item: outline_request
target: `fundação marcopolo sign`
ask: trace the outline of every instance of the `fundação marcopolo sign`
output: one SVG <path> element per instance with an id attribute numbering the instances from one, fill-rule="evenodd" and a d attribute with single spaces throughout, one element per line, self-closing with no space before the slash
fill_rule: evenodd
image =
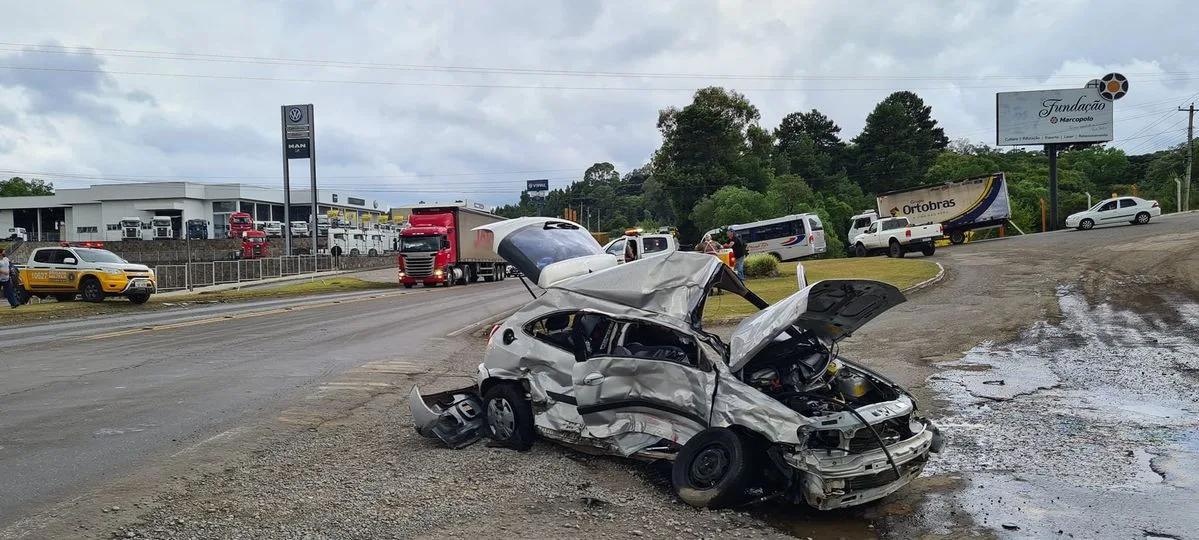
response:
<path id="1" fill-rule="evenodd" d="M 1063 143 L 1105 142 L 1114 139 L 1114 109 L 1112 101 L 1103 99 L 1097 89 L 1089 88 L 1063 89 L 997 93 L 997 146 L 1012 146 Z"/>

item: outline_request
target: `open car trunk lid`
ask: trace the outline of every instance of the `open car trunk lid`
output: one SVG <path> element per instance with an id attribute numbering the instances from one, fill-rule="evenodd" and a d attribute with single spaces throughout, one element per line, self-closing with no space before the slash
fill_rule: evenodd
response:
<path id="1" fill-rule="evenodd" d="M 563 219 L 542 217 L 522 217 L 479 226 L 474 231 L 485 231 L 493 235 L 493 249 L 497 254 L 543 289 L 566 279 L 616 266 L 618 259 L 605 253 L 593 236 L 579 225 Z"/>
<path id="2" fill-rule="evenodd" d="M 760 351 L 790 328 L 812 335 L 830 343 L 851 336 L 853 332 L 880 314 L 907 300 L 895 286 L 880 281 L 868 280 L 835 279 L 819 281 L 793 294 L 781 301 L 748 317 L 739 324 L 732 335 L 730 345 L 729 368 L 734 371 L 739 370 Z"/>

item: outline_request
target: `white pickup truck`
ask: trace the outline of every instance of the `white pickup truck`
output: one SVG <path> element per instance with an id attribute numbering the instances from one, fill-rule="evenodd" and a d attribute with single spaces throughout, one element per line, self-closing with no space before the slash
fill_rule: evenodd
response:
<path id="1" fill-rule="evenodd" d="M 650 234 L 630 233 L 612 240 L 604 246 L 604 251 L 618 258 L 620 264 L 642 258 L 666 255 L 679 250 L 678 240 L 671 234 Z M 628 243 L 632 243 L 632 248 L 628 249 Z M 627 258 L 631 255 L 632 259 Z"/>
<path id="2" fill-rule="evenodd" d="M 937 224 L 918 226 L 912 226 L 906 217 L 894 217 L 875 221 L 863 232 L 852 238 L 853 255 L 861 257 L 884 252 L 889 257 L 901 258 L 908 252 L 918 251 L 928 257 L 935 253 L 935 240 L 943 236 L 942 225 Z"/>

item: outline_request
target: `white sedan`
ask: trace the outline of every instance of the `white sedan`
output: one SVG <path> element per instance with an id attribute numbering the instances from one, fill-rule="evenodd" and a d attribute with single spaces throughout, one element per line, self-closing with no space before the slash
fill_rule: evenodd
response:
<path id="1" fill-rule="evenodd" d="M 1151 218 L 1160 216 L 1161 212 L 1159 203 L 1154 200 L 1146 200 L 1138 197 L 1126 196 L 1103 200 L 1088 210 L 1069 215 L 1066 219 L 1066 226 L 1070 228 L 1076 228 L 1080 230 L 1088 230 L 1097 225 L 1106 225 L 1124 222 L 1135 224 L 1147 224 Z"/>

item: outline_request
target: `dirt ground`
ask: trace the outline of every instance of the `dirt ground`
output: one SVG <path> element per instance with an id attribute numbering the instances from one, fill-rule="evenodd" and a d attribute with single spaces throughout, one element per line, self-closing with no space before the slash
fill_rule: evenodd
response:
<path id="1" fill-rule="evenodd" d="M 417 369 L 378 369 L 378 387 L 291 398 L 289 414 L 238 427 L 46 514 L 9 529 L 19 538 L 492 538 L 512 535 L 527 538 L 843 538 L 1068 537 L 1069 532 L 1034 530 L 983 516 L 946 495 L 981 488 L 982 471 L 956 460 L 962 470 L 934 470 L 880 503 L 842 512 L 821 513 L 792 507 L 756 507 L 735 511 L 701 511 L 682 504 L 671 494 L 668 475 L 653 467 L 614 458 L 586 456 L 545 442 L 522 454 L 481 443 L 454 451 L 415 434 L 407 410 L 407 392 L 415 382 L 428 392 L 469 385 L 482 356 L 483 336 L 477 334 L 433 339 L 407 356 L 427 361 Z M 937 286 L 911 294 L 908 302 L 886 313 L 843 344 L 842 354 L 880 371 L 912 390 L 935 418 L 954 417 L 962 405 L 932 380 L 978 345 L 1011 343 L 1039 320 L 1051 325 L 1064 321 L 1059 286 L 1074 285 L 1090 303 L 1105 302 L 1140 313 L 1160 313 L 1154 320 L 1168 327 L 1171 317 L 1188 317 L 1161 308 L 1161 296 L 1146 296 L 1146 291 L 1193 300 L 1199 289 L 1199 216 L 1190 215 L 1138 227 L 1057 233 L 940 249 L 934 257 L 946 267 L 946 278 Z M 1005 476 L 983 498 L 1019 489 Z M 987 454 L 975 447 L 971 460 Z"/>

